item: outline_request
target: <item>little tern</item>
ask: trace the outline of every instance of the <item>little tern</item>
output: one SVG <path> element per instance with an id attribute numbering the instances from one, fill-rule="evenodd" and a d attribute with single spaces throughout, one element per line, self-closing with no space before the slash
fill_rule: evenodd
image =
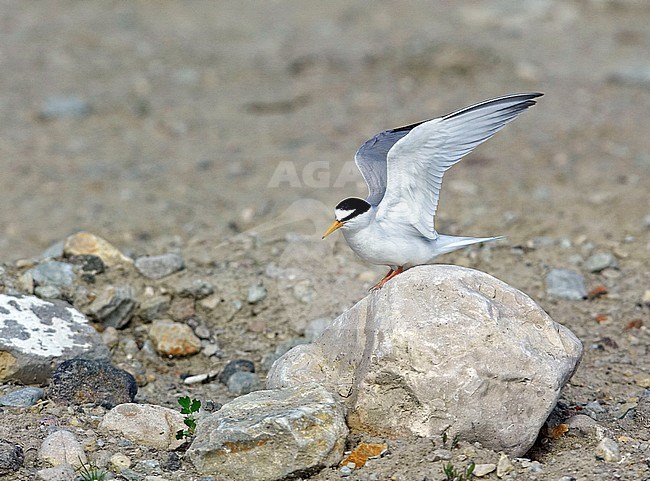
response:
<path id="1" fill-rule="evenodd" d="M 503 237 L 465 237 L 440 234 L 435 231 L 434 222 L 443 175 L 452 166 L 528 108 L 534 105 L 542 93 L 521 93 L 496 98 L 473 105 L 444 116 L 381 132 L 363 144 L 355 154 L 355 162 L 368 186 L 369 194 L 366 200 L 354 197 L 343 199 L 335 208 L 335 220 L 324 234 L 324 238 L 340 228 L 351 249 L 362 259 L 373 264 L 390 266 L 390 271 L 372 289 L 380 289 L 387 281 L 413 266 L 431 264 L 436 257 L 476 243 L 492 241 Z"/>

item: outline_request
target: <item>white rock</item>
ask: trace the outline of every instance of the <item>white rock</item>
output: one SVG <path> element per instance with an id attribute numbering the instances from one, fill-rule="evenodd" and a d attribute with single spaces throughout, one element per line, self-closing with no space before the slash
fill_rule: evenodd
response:
<path id="1" fill-rule="evenodd" d="M 342 457 L 348 430 L 345 424 L 343 407 L 335 400 L 333 395 L 320 386 L 312 383 L 294 388 L 269 391 L 258 391 L 238 398 L 224 405 L 219 411 L 199 420 L 194 441 L 186 454 L 201 474 L 215 474 L 233 481 L 268 481 L 282 479 L 292 474 L 337 464 Z"/>
<path id="2" fill-rule="evenodd" d="M 476 464 L 472 473 L 474 476 L 478 477 L 482 477 L 496 470 L 496 465 L 492 463 L 487 463 L 485 464 Z"/>
<path id="3" fill-rule="evenodd" d="M 61 430 L 51 434 L 44 439 L 38 453 L 38 458 L 42 461 L 54 466 L 69 464 L 77 467 L 83 464 L 87 463 L 87 458 L 81 445 L 71 431 Z"/>
<path id="4" fill-rule="evenodd" d="M 48 380 L 57 364 L 63 361 L 76 357 L 84 357 L 96 359 L 107 359 L 111 356 L 99 335 L 82 314 L 73 308 L 45 301 L 33 296 L 12 296 L 0 294 L 0 380 L 15 380 L 25 384 L 41 384 Z"/>
<path id="5" fill-rule="evenodd" d="M 271 388 L 295 386 L 312 381 L 321 383 L 338 395 L 348 408 L 348 424 L 353 430 L 391 436 L 414 434 L 430 438 L 446 430 L 468 442 L 480 442 L 483 446 L 518 456 L 529 450 L 556 402 L 561 389 L 574 372 L 582 353 L 582 344 L 568 329 L 556 323 L 525 294 L 484 273 L 455 266 L 436 265 L 411 269 L 391 281 L 381 290 L 371 294 L 342 315 L 312 344 L 296 347 L 277 360 L 268 375 L 267 386 Z"/>
<path id="6" fill-rule="evenodd" d="M 497 464 L 496 473 L 498 478 L 502 478 L 514 470 L 514 466 L 507 455 L 503 453 L 501 453 L 500 457 Z"/>
<path id="7" fill-rule="evenodd" d="M 178 448 L 184 441 L 176 439 L 176 433 L 186 428 L 183 422 L 184 417 L 180 412 L 161 406 L 146 404 L 125 403 L 114 407 L 103 418 L 100 424 L 100 429 L 119 433 L 133 442 L 160 449 L 168 450 Z"/>

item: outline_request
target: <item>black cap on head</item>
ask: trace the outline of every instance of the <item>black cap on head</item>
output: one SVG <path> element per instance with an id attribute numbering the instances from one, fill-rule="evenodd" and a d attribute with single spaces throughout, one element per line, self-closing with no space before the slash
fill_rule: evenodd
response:
<path id="1" fill-rule="evenodd" d="M 347 198 L 338 203 L 335 209 L 335 214 L 338 221 L 344 222 L 364 213 L 370 209 L 371 205 L 366 201 L 360 198 L 350 197 L 352 198 Z"/>

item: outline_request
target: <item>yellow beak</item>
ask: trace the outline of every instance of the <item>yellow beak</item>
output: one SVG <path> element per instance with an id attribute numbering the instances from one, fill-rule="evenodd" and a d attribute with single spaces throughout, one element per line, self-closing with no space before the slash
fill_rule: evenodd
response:
<path id="1" fill-rule="evenodd" d="M 337 220 L 336 219 L 323 235 L 322 238 L 323 239 L 335 231 L 342 227 L 344 223 Z"/>

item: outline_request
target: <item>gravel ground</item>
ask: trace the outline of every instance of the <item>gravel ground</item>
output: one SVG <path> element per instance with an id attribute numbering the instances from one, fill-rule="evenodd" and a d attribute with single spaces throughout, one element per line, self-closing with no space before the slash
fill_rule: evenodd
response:
<path id="1" fill-rule="evenodd" d="M 162 361 L 142 348 L 147 325 L 136 319 L 120 332 L 112 363 L 141 373 L 137 400 L 176 408 L 179 394 L 223 404 L 236 396 L 219 382 L 186 386 L 182 375 L 220 371 L 230 359 L 252 359 L 262 382 L 274 355 L 301 339 L 313 319 L 332 319 L 361 298 L 386 269 L 359 262 L 340 238 L 320 241 L 337 201 L 349 195 L 365 196 L 365 184 L 350 162 L 359 144 L 381 130 L 439 115 L 484 99 L 518 91 L 544 91 L 540 103 L 446 174 L 437 221 L 438 230 L 451 234 L 508 236 L 505 241 L 448 255 L 440 261 L 479 268 L 528 293 L 557 321 L 569 327 L 585 344 L 584 360 L 563 393 L 552 427 L 575 414 L 588 414 L 598 428 L 544 433 L 525 460 L 515 460 L 511 479 L 563 480 L 648 479 L 650 452 L 650 366 L 648 325 L 650 321 L 650 138 L 647 131 L 650 108 L 650 4 L 633 1 L 498 1 L 446 2 L 172 2 L 1 2 L 0 151 L 0 217 L 5 221 L 0 236 L 4 281 L 8 287 L 48 246 L 81 229 L 100 235 L 132 257 L 177 252 L 186 265 L 181 272 L 153 282 L 133 270 L 106 273 L 84 288 L 91 290 L 119 281 L 132 286 L 139 295 L 147 291 L 173 292 L 184 282 L 201 279 L 215 286 L 215 294 L 196 302 L 196 318 L 219 347 L 216 353 Z M 71 426 L 91 450 L 122 450 L 136 462 L 153 458 L 165 464 L 168 454 L 124 445 L 95 431 L 102 408 L 70 410 L 49 403 L 27 411 L 5 410 L 0 417 L 0 436 L 24 445 L 27 467 L 8 479 L 29 479 L 48 425 Z M 441 440 L 389 440 L 389 452 L 348 477 L 354 480 L 442 480 Z M 550 296 L 544 279 L 556 267 L 582 273 L 590 299 L 569 301 Z M 497 464 L 500 455 L 462 442 L 450 451 L 459 470 L 470 462 Z M 598 449 L 599 431 L 615 441 L 623 458 L 609 463 Z M 178 471 L 162 472 L 170 480 L 199 479 L 187 461 Z M 341 473 L 333 467 L 312 476 L 312 480 L 341 480 Z"/>

